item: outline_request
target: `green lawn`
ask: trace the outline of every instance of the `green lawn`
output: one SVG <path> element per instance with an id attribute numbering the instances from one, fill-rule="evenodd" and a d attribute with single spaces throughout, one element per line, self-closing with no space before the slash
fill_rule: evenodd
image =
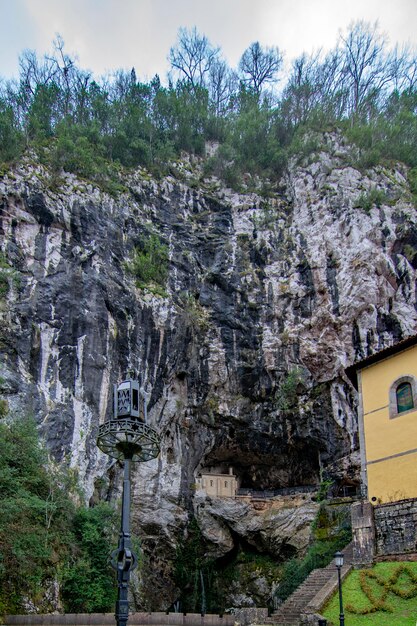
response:
<path id="1" fill-rule="evenodd" d="M 345 619 L 345 626 L 417 626 L 417 563 L 406 563 L 390 562 L 377 564 L 370 570 L 356 570 L 350 573 L 343 583 L 343 595 Z M 323 612 L 323 616 L 331 623 L 337 626 L 339 625 L 339 607 L 338 594 L 336 593 L 329 602 Z M 357 611 L 365 611 L 373 608 L 377 610 L 360 615 Z"/>

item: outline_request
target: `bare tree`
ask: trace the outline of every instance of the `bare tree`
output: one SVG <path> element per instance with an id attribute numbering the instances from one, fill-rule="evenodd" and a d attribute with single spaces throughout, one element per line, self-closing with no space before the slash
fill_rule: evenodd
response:
<path id="1" fill-rule="evenodd" d="M 221 59 L 216 59 L 211 65 L 209 73 L 208 86 L 210 101 L 217 116 L 222 116 L 226 111 L 232 95 L 238 89 L 238 78 L 235 72 L 230 69 L 225 61 Z"/>
<path id="2" fill-rule="evenodd" d="M 76 83 L 76 71 L 75 60 L 70 57 L 64 50 L 64 41 L 61 35 L 57 33 L 56 38 L 53 42 L 54 50 L 55 54 L 51 57 L 46 57 L 53 67 L 54 64 L 57 70 L 55 75 L 63 94 L 63 104 L 64 114 L 69 115 L 71 99 Z"/>
<path id="3" fill-rule="evenodd" d="M 25 114 L 29 109 L 37 91 L 42 88 L 48 88 L 55 85 L 59 94 L 59 101 L 56 106 L 66 116 L 72 112 L 82 102 L 85 106 L 87 86 L 90 80 L 90 73 L 78 69 L 76 63 L 76 57 L 70 57 L 64 50 L 64 39 L 58 34 L 53 42 L 53 54 L 47 54 L 39 59 L 34 51 L 25 50 L 19 59 L 20 71 L 20 83 L 17 95 L 18 106 L 22 113 L 19 110 L 19 117 Z"/>
<path id="4" fill-rule="evenodd" d="M 18 89 L 15 93 L 13 98 L 15 106 L 16 116 L 20 124 L 25 130 L 26 141 L 28 141 L 29 135 L 29 127 L 26 122 L 32 105 L 38 92 L 43 89 L 48 89 L 54 82 L 56 77 L 57 71 L 56 65 L 46 57 L 39 60 L 35 52 L 30 50 L 25 50 L 19 58 L 20 77 Z"/>
<path id="5" fill-rule="evenodd" d="M 113 101 L 122 101 L 126 99 L 131 90 L 133 84 L 132 81 L 132 72 L 127 71 L 123 69 L 119 69 L 112 73 L 111 78 L 111 86 L 109 90 L 109 95 Z"/>
<path id="6" fill-rule="evenodd" d="M 393 78 L 393 87 L 396 91 L 401 92 L 406 91 L 410 93 L 416 88 L 417 82 L 417 60 L 416 51 L 406 45 L 400 49 L 396 46 L 391 55 L 391 62 Z"/>
<path id="7" fill-rule="evenodd" d="M 191 84 L 193 88 L 206 86 L 207 81 L 211 67 L 219 57 L 219 48 L 214 48 L 205 35 L 200 35 L 195 27 L 189 29 L 181 27 L 178 32 L 178 39 L 176 45 L 171 47 L 168 58 L 172 68 L 176 74 L 185 79 Z"/>
<path id="8" fill-rule="evenodd" d="M 239 64 L 239 68 L 243 76 L 243 82 L 252 88 L 256 94 L 260 94 L 263 86 L 267 83 L 273 83 L 277 82 L 277 75 L 282 65 L 283 58 L 282 55 L 277 47 L 267 47 L 263 49 L 258 42 L 254 42 L 246 49 L 241 58 Z"/>
<path id="9" fill-rule="evenodd" d="M 283 93 L 282 106 L 284 113 L 291 122 L 297 125 L 305 122 L 313 111 L 319 108 L 330 118 L 340 118 L 344 114 L 346 96 L 343 86 L 343 60 L 340 50 L 336 48 L 323 57 L 321 50 L 311 55 L 303 54 L 293 62 L 292 71 Z"/>
<path id="10" fill-rule="evenodd" d="M 414 52 L 407 62 L 405 70 L 403 84 L 405 89 L 410 93 L 417 88 L 417 56 L 415 52 Z"/>
<path id="11" fill-rule="evenodd" d="M 316 81 L 317 66 L 319 62 L 319 53 L 315 56 L 309 56 L 304 53 L 293 62 L 292 71 L 283 94 L 282 106 L 286 116 L 290 122 L 297 125 L 306 121 L 307 118 L 315 106 L 319 92 L 319 88 Z"/>
<path id="12" fill-rule="evenodd" d="M 344 66 L 344 80 L 350 94 L 349 113 L 357 114 L 364 105 L 372 100 L 376 101 L 382 94 L 384 87 L 389 84 L 393 77 L 392 58 L 385 53 L 386 43 L 386 37 L 378 32 L 378 23 L 371 25 L 361 20 L 352 24 L 346 37 L 340 36 L 343 44 Z"/>
<path id="13" fill-rule="evenodd" d="M 304 54 L 294 61 L 291 73 L 283 94 L 281 108 L 287 120 L 297 125 L 306 121 L 312 112 L 319 109 L 330 120 L 358 114 L 369 117 L 379 110 L 390 92 L 395 89 L 398 93 L 413 90 L 417 80 L 417 62 L 415 53 L 407 47 L 390 51 L 386 50 L 386 38 L 379 33 L 377 24 L 372 25 L 362 22 L 353 23 L 345 37 L 341 37 L 341 45 L 332 50 L 323 58 L 320 52 L 310 56 Z"/>
<path id="14" fill-rule="evenodd" d="M 34 95 L 38 87 L 47 85 L 54 80 L 59 69 L 56 64 L 55 60 L 46 56 L 40 61 L 37 56 L 35 51 L 29 50 L 25 50 L 19 58 L 20 78 L 21 84 L 28 93 L 32 96 Z"/>

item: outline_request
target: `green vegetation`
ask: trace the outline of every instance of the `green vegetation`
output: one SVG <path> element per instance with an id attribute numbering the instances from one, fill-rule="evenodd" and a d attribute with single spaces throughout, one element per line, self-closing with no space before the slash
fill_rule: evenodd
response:
<path id="1" fill-rule="evenodd" d="M 343 584 L 343 596 L 346 622 L 351 626 L 409 626 L 414 626 L 416 621 L 417 573 L 417 563 L 412 562 L 408 563 L 388 562 L 376 564 L 371 570 L 358 570 L 351 572 Z M 334 624 L 338 623 L 339 607 L 337 594 L 336 593 L 323 612 L 324 616 Z"/>
<path id="2" fill-rule="evenodd" d="M 310 572 L 317 568 L 322 568 L 329 564 L 333 558 L 336 551 L 344 548 L 351 541 L 350 514 L 349 510 L 342 507 L 332 507 L 322 503 L 313 526 L 314 540 L 308 549 L 306 556 L 302 559 L 291 559 L 284 564 L 279 585 L 276 592 L 276 597 L 283 601 L 306 579 Z"/>
<path id="3" fill-rule="evenodd" d="M 386 204 L 387 200 L 386 193 L 383 191 L 376 188 L 372 188 L 367 192 L 362 193 L 357 199 L 355 204 L 356 208 L 360 208 L 369 213 L 370 210 L 375 206 L 379 209 L 385 201 Z"/>
<path id="4" fill-rule="evenodd" d="M 10 287 L 9 282 L 9 275 L 11 268 L 7 262 L 6 258 L 2 252 L 0 252 L 0 299 L 6 297 L 9 292 Z"/>
<path id="5" fill-rule="evenodd" d="M 207 331 L 209 327 L 209 314 L 206 308 L 204 308 L 194 296 L 187 292 L 182 292 L 179 296 L 178 303 L 182 311 L 182 322 L 184 323 L 184 327 L 190 330 L 190 332 L 194 335 Z"/>
<path id="6" fill-rule="evenodd" d="M 282 562 L 267 554 L 261 554 L 256 549 L 242 543 L 233 555 L 229 556 L 228 560 L 207 558 L 207 545 L 194 518 L 190 524 L 188 537 L 177 550 L 175 562 L 175 582 L 182 591 L 180 598 L 181 610 L 198 612 L 204 609 L 209 612 L 223 612 L 227 606 L 227 597 L 235 583 L 241 588 L 249 590 L 255 579 L 264 578 L 271 587 L 276 586 L 276 597 L 284 601 L 304 580 L 313 569 L 326 566 L 333 559 L 335 551 L 343 548 L 351 541 L 350 516 L 350 507 L 322 505 L 312 526 L 313 540 L 304 558 L 295 558 Z"/>
<path id="7" fill-rule="evenodd" d="M 326 500 L 328 496 L 329 489 L 331 488 L 334 483 L 334 481 L 330 479 L 326 479 L 322 478 L 320 483 L 319 486 L 316 498 L 317 502 L 322 502 Z"/>
<path id="8" fill-rule="evenodd" d="M 139 245 L 134 248 L 131 258 L 125 265 L 126 270 L 136 279 L 137 286 L 142 289 L 146 287 L 151 291 L 160 295 L 164 295 L 164 290 L 168 274 L 168 267 L 169 259 L 167 246 L 161 243 L 159 237 L 155 234 L 151 234 L 147 237 L 143 237 Z"/>
<path id="9" fill-rule="evenodd" d="M 271 584 L 280 578 L 282 566 L 276 559 L 268 555 L 259 553 L 254 549 L 241 546 L 235 555 L 225 564 L 222 559 L 218 560 L 207 558 L 207 546 L 195 519 L 190 523 L 188 538 L 177 551 L 175 563 L 175 582 L 182 591 L 180 598 L 181 610 L 193 612 L 205 611 L 215 613 L 223 613 L 227 606 L 227 598 L 235 581 L 244 588 L 249 588 L 254 579 L 264 577 Z"/>
<path id="10" fill-rule="evenodd" d="M 408 171 L 408 180 L 411 192 L 415 203 L 417 204 L 417 167 L 414 167 Z"/>
<path id="11" fill-rule="evenodd" d="M 417 167 L 417 93 L 414 68 L 416 60 L 411 50 L 399 46 L 391 50 L 377 26 L 358 21 L 341 35 L 336 47 L 326 54 L 300 55 L 286 77 L 282 76 L 282 53 L 276 48 L 264 48 L 254 41 L 243 53 L 236 71 L 227 65 L 220 50 L 194 29 L 180 29 L 177 41 L 170 51 L 171 77 L 168 86 L 162 85 L 158 75 L 148 82 L 139 81 L 133 68 L 131 72 L 120 70 L 103 80 L 96 80 L 65 52 L 64 42 L 59 36 L 54 43 L 54 52 L 40 59 L 32 51 L 25 51 L 20 58 L 20 77 L 16 82 L 0 82 L 0 164 L 13 162 L 29 147 L 52 169 L 52 185 L 63 169 L 93 181 L 114 195 L 124 190 L 119 169 L 144 166 L 156 174 L 170 171 L 170 162 L 180 157 L 182 151 L 204 156 L 206 141 L 218 142 L 220 148 L 205 162 L 204 175 L 216 174 L 233 187 L 250 187 L 257 174 L 273 182 L 281 174 L 289 157 L 312 158 L 320 150 L 329 150 L 323 132 L 336 131 L 356 146 L 351 155 L 352 164 L 361 168 L 398 159 L 413 168 Z M 282 87 L 279 98 L 272 89 L 280 77 Z"/>
<path id="12" fill-rule="evenodd" d="M 21 154 L 23 147 L 23 135 L 15 116 L 15 112 L 13 106 L 4 99 L 0 98 L 0 164 L 10 162 L 17 158 Z"/>
<path id="13" fill-rule="evenodd" d="M 106 566 L 113 529 L 113 512 L 107 504 L 90 509 L 78 505 L 77 482 L 74 472 L 68 469 L 58 467 L 49 459 L 46 451 L 39 441 L 34 420 L 27 418 L 11 419 L 3 414 L 0 429 L 0 496 L 2 504 L 0 511 L 0 613 L 16 613 L 24 611 L 24 597 L 41 603 L 44 589 L 55 579 L 62 582 L 64 606 L 67 611 L 75 610 L 84 612 L 110 610 L 114 596 L 114 575 Z"/>
<path id="14" fill-rule="evenodd" d="M 284 411 L 288 411 L 297 407 L 298 405 L 298 396 L 297 389 L 302 380 L 302 372 L 300 368 L 296 367 L 289 371 L 285 379 L 281 382 L 276 395 L 278 408 Z"/>
<path id="15" fill-rule="evenodd" d="M 251 550 L 246 546 L 241 546 L 234 560 L 223 569 L 218 571 L 216 581 L 218 589 L 218 595 L 221 600 L 220 607 L 223 611 L 225 607 L 226 593 L 234 582 L 239 584 L 239 588 L 248 591 L 250 596 L 251 591 L 256 591 L 256 581 L 263 578 L 271 588 L 281 579 L 282 573 L 282 564 L 275 558 L 267 554 L 261 554 L 253 549 Z"/>
<path id="16" fill-rule="evenodd" d="M 71 556 L 62 571 L 62 597 L 66 611 L 75 613 L 82 612 L 104 612 L 113 607 L 116 592 L 114 576 L 109 568 L 109 548 L 115 541 L 115 512 L 104 502 L 90 509 L 83 507 L 77 510 L 72 521 L 72 530 L 74 537 Z"/>
<path id="17" fill-rule="evenodd" d="M 193 612 L 204 612 L 213 610 L 213 602 L 215 603 L 212 584 L 213 576 L 214 560 L 208 559 L 205 555 L 205 543 L 195 518 L 190 523 L 187 540 L 178 547 L 174 564 L 175 569 L 174 574 L 174 579 L 176 584 L 182 591 L 179 599 L 181 604 L 181 610 Z"/>
<path id="18" fill-rule="evenodd" d="M 7 278 L 7 275 L 0 270 L 0 299 L 5 298 L 7 295 L 9 291 L 9 282 Z"/>
<path id="19" fill-rule="evenodd" d="M 12 268 L 12 266 L 8 263 L 4 254 L 0 251 L 0 300 L 4 298 L 8 295 L 10 288 L 10 281 L 15 281 L 13 282 L 18 283 L 18 272 Z"/>

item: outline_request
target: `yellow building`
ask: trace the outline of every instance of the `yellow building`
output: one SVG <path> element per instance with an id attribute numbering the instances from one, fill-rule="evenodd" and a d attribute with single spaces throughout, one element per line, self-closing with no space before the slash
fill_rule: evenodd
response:
<path id="1" fill-rule="evenodd" d="M 392 502 L 409 498 L 417 498 L 417 336 L 412 336 L 357 363 L 346 370 L 348 376 L 359 392 L 359 428 L 361 459 L 361 479 L 369 500 L 373 504 Z"/>
<path id="2" fill-rule="evenodd" d="M 233 469 L 229 467 L 229 473 L 223 473 L 215 470 L 203 473 L 197 479 L 198 488 L 204 491 L 208 496 L 219 497 L 235 497 L 238 488 L 237 479 L 233 473 Z"/>

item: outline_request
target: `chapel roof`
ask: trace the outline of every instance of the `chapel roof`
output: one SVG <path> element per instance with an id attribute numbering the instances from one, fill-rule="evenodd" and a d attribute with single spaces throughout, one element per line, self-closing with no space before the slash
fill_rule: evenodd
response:
<path id="1" fill-rule="evenodd" d="M 394 355 L 417 344 L 417 334 L 414 334 L 388 347 L 382 349 L 377 352 L 357 361 L 345 369 L 346 374 L 357 390 L 358 387 L 357 376 L 357 372 L 384 359 Z"/>

